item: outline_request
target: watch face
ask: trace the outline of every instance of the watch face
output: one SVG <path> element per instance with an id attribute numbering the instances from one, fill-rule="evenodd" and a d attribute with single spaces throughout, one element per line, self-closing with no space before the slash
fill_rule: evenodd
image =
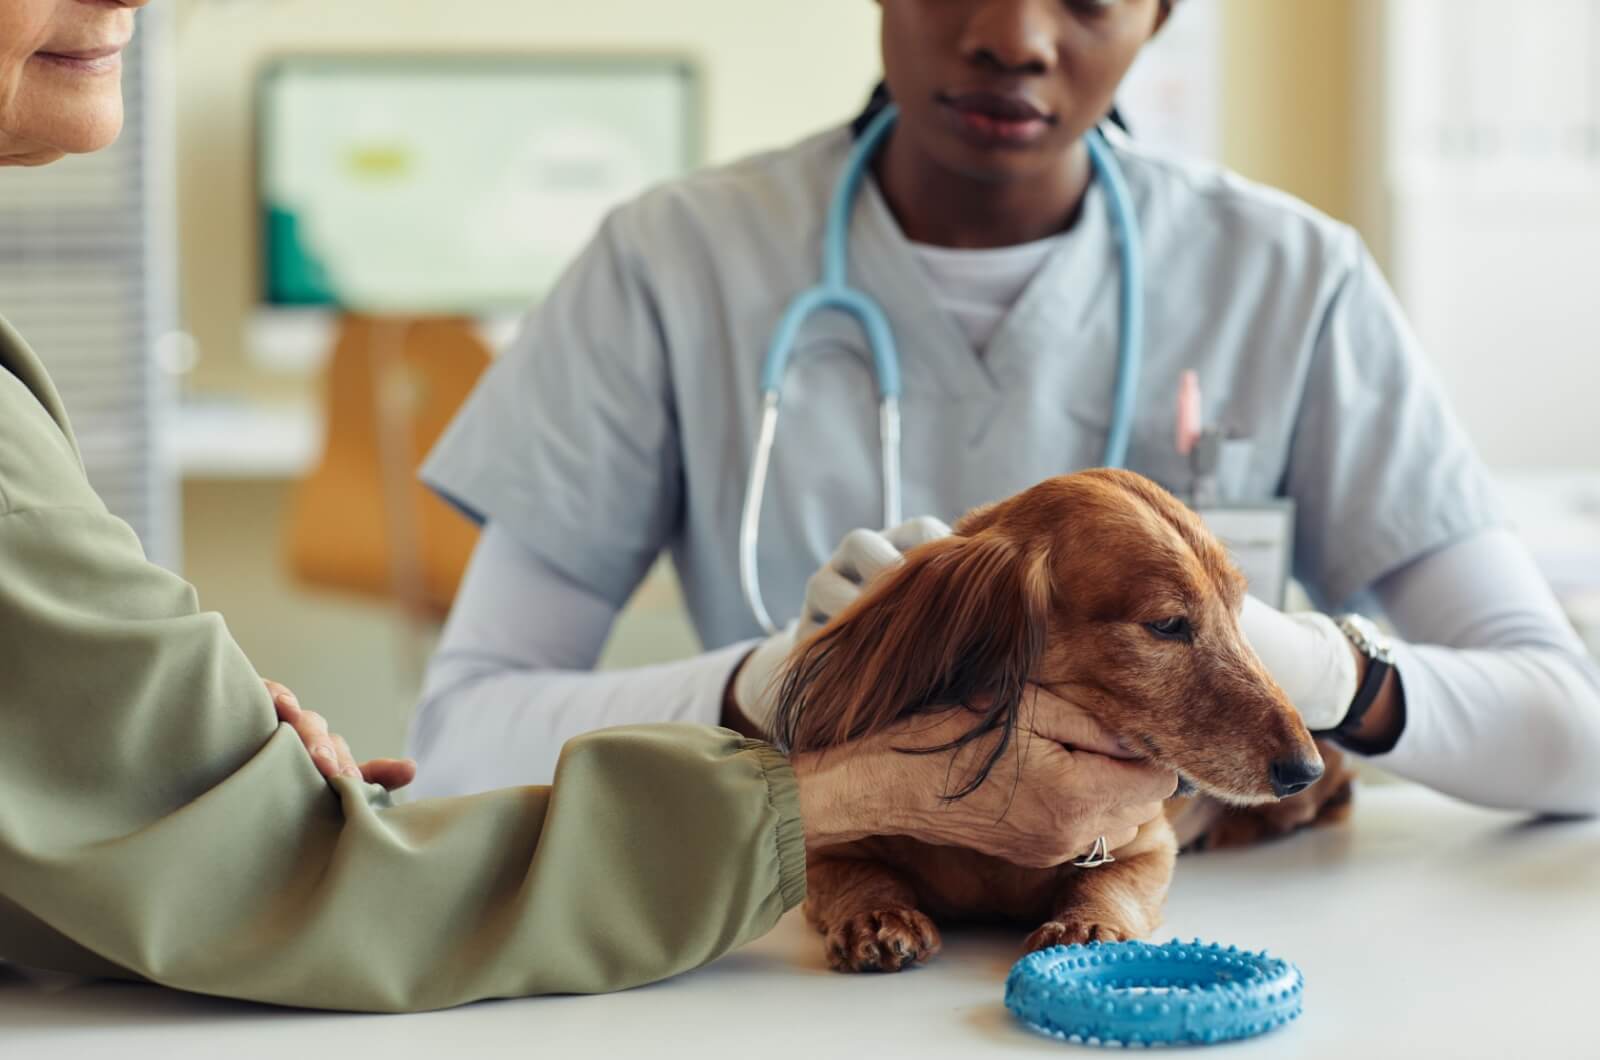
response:
<path id="1" fill-rule="evenodd" d="M 1373 622 L 1364 616 L 1356 614 L 1351 614 L 1344 617 L 1341 623 L 1347 634 L 1358 649 L 1368 656 L 1387 663 L 1392 661 L 1393 655 L 1391 642 Z"/>

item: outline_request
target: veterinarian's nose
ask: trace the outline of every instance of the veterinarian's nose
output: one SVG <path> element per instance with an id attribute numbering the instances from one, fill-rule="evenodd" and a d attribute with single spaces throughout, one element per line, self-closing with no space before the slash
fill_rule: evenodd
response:
<path id="1" fill-rule="evenodd" d="M 1300 793 L 1323 775 L 1324 765 L 1320 760 L 1298 758 L 1278 761 L 1271 764 L 1269 771 L 1273 791 L 1281 799 Z"/>

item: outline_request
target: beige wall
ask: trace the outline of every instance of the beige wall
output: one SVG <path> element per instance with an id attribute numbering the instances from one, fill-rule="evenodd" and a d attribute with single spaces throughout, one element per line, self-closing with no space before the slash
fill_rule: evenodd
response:
<path id="1" fill-rule="evenodd" d="M 709 159 L 720 162 L 791 140 L 850 114 L 877 73 L 877 7 L 871 0 L 673 0 L 591 0 L 579 4 L 544 0 L 337 0 L 203 4 L 190 0 L 180 24 L 180 184 L 185 318 L 202 352 L 192 386 L 291 397 L 302 386 L 255 370 L 241 353 L 243 323 L 253 300 L 254 243 L 250 172 L 250 92 L 256 69 L 265 57 L 288 51 L 483 49 L 668 51 L 696 56 L 705 70 Z M 1368 0 L 1185 0 L 1223 6 L 1225 53 L 1223 158 L 1244 174 L 1284 188 L 1339 217 L 1361 221 L 1357 89 L 1357 13 Z"/>
<path id="2" fill-rule="evenodd" d="M 1244 175 L 1287 190 L 1340 219 L 1353 220 L 1357 216 L 1360 157 L 1358 153 L 1358 4 L 1350 0 L 1225 0 L 1223 158 Z"/>
<path id="3" fill-rule="evenodd" d="M 180 177 L 184 301 L 188 327 L 200 342 L 201 360 L 192 383 L 200 389 L 239 388 L 281 394 L 293 388 L 250 368 L 239 352 L 242 326 L 254 292 L 250 138 L 251 86 L 260 62 L 275 53 L 314 50 L 504 50 L 639 51 L 685 53 L 699 59 L 706 78 L 709 159 L 723 161 L 784 142 L 839 119 L 862 101 L 876 69 L 876 6 L 869 0 L 582 0 L 331 0 L 277 0 L 270 2 L 190 4 L 180 24 L 178 51 L 180 83 Z"/>

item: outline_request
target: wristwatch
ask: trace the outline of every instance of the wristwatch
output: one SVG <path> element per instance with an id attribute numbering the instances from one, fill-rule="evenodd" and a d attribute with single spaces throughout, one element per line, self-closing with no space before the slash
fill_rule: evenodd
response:
<path id="1" fill-rule="evenodd" d="M 1338 627 L 1367 661 L 1366 672 L 1343 720 L 1330 733 L 1337 738 L 1349 738 L 1359 727 L 1364 717 L 1378 697 L 1388 675 L 1393 668 L 1395 659 L 1392 642 L 1372 621 L 1359 614 L 1347 614 L 1335 620 Z"/>

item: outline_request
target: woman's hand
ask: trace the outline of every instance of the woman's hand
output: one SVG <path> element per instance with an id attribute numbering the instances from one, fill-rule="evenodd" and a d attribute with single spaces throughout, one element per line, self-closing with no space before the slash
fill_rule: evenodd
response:
<path id="1" fill-rule="evenodd" d="M 1162 803 L 1176 792 L 1177 776 L 1172 772 L 1129 759 L 1118 741 L 1076 706 L 1049 693 L 1036 690 L 1011 741 L 990 775 L 973 794 L 958 800 L 944 799 L 988 758 L 1001 734 L 992 732 L 951 753 L 907 754 L 904 749 L 940 747 L 959 738 L 974 725 L 977 716 L 961 708 L 907 719 L 888 732 L 824 752 L 794 757 L 808 845 L 814 848 L 879 835 L 900 834 L 933 844 L 967 847 L 1018 865 L 1048 868 L 1085 855 L 1103 834 L 1112 850 L 1131 842 L 1140 827 L 1163 813 Z"/>
<path id="2" fill-rule="evenodd" d="M 393 792 L 411 783 L 416 775 L 416 763 L 410 760 L 376 759 L 360 764 L 356 763 L 346 741 L 340 736 L 329 731 L 326 721 L 321 715 L 301 708 L 293 692 L 277 682 L 266 680 L 265 684 L 272 697 L 279 720 L 293 727 L 306 747 L 319 771 L 329 779 L 346 776 L 377 784 Z"/>

